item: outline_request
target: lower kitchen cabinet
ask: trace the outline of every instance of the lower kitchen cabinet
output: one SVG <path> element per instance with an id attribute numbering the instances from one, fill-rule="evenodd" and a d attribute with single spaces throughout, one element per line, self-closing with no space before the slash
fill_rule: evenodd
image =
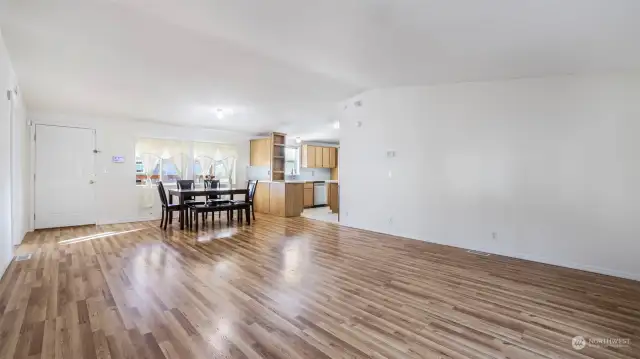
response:
<path id="1" fill-rule="evenodd" d="M 270 182 L 259 182 L 254 199 L 254 204 L 256 212 L 269 214 L 282 217 L 296 217 L 301 215 L 304 205 L 304 183 Z"/>
<path id="2" fill-rule="evenodd" d="M 339 213 L 339 187 L 338 183 L 328 183 L 328 200 L 329 206 L 333 214 L 334 213 Z"/>
<path id="3" fill-rule="evenodd" d="M 314 200 L 313 183 L 309 189 L 305 183 L 304 194 L 304 207 L 307 208 L 312 207 L 314 204 Z"/>

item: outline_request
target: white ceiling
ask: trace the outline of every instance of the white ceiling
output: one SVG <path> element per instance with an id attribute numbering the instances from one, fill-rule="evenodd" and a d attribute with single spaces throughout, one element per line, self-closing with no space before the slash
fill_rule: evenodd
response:
<path id="1" fill-rule="evenodd" d="M 115 116 L 250 132 L 279 130 L 311 140 L 330 140 L 339 137 L 331 125 L 339 110 L 337 103 L 366 89 L 389 86 L 415 85 L 640 68 L 640 0 L 629 0 L 217 0 L 1 0 L 0 24 L 29 109 Z M 218 107 L 234 109 L 235 114 L 220 120 L 211 112 Z"/>

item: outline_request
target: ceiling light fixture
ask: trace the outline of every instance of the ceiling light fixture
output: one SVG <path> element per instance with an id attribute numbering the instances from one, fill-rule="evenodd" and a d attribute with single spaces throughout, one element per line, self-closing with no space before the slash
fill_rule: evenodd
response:
<path id="1" fill-rule="evenodd" d="M 338 121 L 334 122 L 333 127 L 335 129 L 339 129 L 340 127 L 340 123 L 341 122 Z"/>
<path id="2" fill-rule="evenodd" d="M 301 138 L 300 137 L 296 137 L 295 140 L 296 143 L 299 144 L 301 143 Z"/>
<path id="3" fill-rule="evenodd" d="M 215 111 L 216 117 L 219 119 L 221 119 L 225 117 L 226 116 L 230 116 L 234 114 L 234 111 L 231 109 L 216 108 Z"/>

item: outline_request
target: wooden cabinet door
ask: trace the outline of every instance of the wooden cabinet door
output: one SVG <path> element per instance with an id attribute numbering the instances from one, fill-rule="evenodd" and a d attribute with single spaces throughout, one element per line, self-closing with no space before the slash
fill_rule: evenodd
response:
<path id="1" fill-rule="evenodd" d="M 313 205 L 313 188 L 305 188 L 304 191 L 304 206 L 305 208 L 314 206 Z"/>
<path id="2" fill-rule="evenodd" d="M 270 183 L 266 182 L 258 182 L 258 183 L 254 197 L 254 201 L 255 211 L 261 213 L 270 213 Z"/>
<path id="3" fill-rule="evenodd" d="M 329 157 L 329 167 L 332 168 L 336 168 L 337 166 L 337 149 L 335 148 L 330 148 Z"/>
<path id="4" fill-rule="evenodd" d="M 328 195 L 328 202 L 329 206 L 332 211 L 332 213 L 338 213 L 339 211 L 339 195 L 338 191 L 339 191 L 338 187 L 339 187 L 337 183 L 332 183 L 328 184 L 328 186 L 329 190 L 327 191 Z"/>
<path id="5" fill-rule="evenodd" d="M 322 168 L 323 166 L 323 148 L 321 147 L 315 147 L 315 168 Z"/>
<path id="6" fill-rule="evenodd" d="M 322 167 L 325 168 L 330 168 L 330 148 L 328 147 L 323 147 L 322 150 Z"/>
<path id="7" fill-rule="evenodd" d="M 308 145 L 302 145 L 300 148 L 300 155 L 301 167 L 306 168 L 308 167 Z"/>
<path id="8" fill-rule="evenodd" d="M 270 194 L 269 213 L 276 216 L 285 217 L 286 193 L 286 184 L 281 182 L 272 182 L 270 185 Z"/>
<path id="9" fill-rule="evenodd" d="M 260 139 L 256 140 L 250 140 L 250 166 L 270 166 L 271 161 L 270 160 L 271 155 L 270 152 L 270 139 Z"/>
<path id="10" fill-rule="evenodd" d="M 316 150 L 315 146 L 307 146 L 307 168 L 315 168 L 316 166 Z"/>

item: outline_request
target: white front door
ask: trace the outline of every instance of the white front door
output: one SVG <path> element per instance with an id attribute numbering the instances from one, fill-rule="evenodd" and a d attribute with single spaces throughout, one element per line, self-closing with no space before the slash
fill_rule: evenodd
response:
<path id="1" fill-rule="evenodd" d="M 95 130 L 89 129 L 42 125 L 36 125 L 35 205 L 35 228 L 45 228 L 95 224 L 94 168 Z"/>

